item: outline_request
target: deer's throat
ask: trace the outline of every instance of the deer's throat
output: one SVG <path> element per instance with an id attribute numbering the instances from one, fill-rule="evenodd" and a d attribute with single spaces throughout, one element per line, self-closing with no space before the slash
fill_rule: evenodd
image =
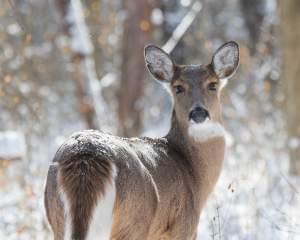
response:
<path id="1" fill-rule="evenodd" d="M 201 180 L 198 180 L 213 187 L 220 174 L 222 168 L 225 152 L 225 131 L 220 122 L 215 122 L 201 123 L 195 126 L 185 126 L 180 124 L 180 123 L 176 118 L 175 112 L 172 116 L 171 128 L 167 137 L 172 147 L 182 154 L 182 156 L 188 160 L 192 166 L 195 176 Z"/>

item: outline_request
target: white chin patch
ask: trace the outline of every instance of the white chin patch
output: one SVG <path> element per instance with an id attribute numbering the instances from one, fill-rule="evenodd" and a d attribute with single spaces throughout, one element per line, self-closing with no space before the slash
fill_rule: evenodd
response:
<path id="1" fill-rule="evenodd" d="M 190 122 L 190 125 L 188 129 L 188 135 L 198 142 L 205 142 L 212 138 L 219 137 L 225 137 L 225 130 L 221 124 L 217 122 L 207 119 L 204 122 L 200 123 L 196 123 L 193 121 Z"/>

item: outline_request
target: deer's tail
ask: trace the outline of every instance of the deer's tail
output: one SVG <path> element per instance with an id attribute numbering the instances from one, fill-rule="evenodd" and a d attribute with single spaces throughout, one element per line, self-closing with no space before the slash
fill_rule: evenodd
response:
<path id="1" fill-rule="evenodd" d="M 116 193 L 115 184 L 115 165 L 110 160 L 105 158 L 100 152 L 99 148 L 90 142 L 79 142 L 71 138 L 71 143 L 64 144 L 55 156 L 58 163 L 58 183 L 60 196 L 64 206 L 65 215 L 64 220 L 64 240 L 76 240 L 109 239 L 112 225 L 112 213 L 114 205 Z"/>

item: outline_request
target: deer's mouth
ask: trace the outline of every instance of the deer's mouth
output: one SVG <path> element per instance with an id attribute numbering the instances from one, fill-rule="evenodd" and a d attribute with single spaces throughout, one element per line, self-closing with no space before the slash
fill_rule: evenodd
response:
<path id="1" fill-rule="evenodd" d="M 201 107 L 197 107 L 195 108 L 191 111 L 189 115 L 189 119 L 192 123 L 196 123 L 196 124 L 200 123 L 205 122 L 205 121 L 210 119 L 209 112 L 205 109 Z"/>

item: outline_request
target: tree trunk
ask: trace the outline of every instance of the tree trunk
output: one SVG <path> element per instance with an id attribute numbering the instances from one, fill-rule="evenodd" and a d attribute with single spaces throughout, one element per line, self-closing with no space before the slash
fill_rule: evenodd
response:
<path id="1" fill-rule="evenodd" d="M 76 85 L 79 104 L 79 110 L 89 129 L 99 129 L 101 120 L 105 114 L 104 114 L 105 106 L 100 94 L 100 85 L 96 75 L 94 59 L 92 57 L 93 49 L 93 45 L 91 41 L 87 27 L 85 23 L 83 9 L 80 0 L 56 0 L 57 6 L 61 14 L 64 34 L 67 36 L 68 41 L 67 45 L 63 47 L 66 53 L 69 53 L 70 61 L 72 68 L 72 75 Z"/>
<path id="2" fill-rule="evenodd" d="M 299 79 L 300 73 L 300 65 L 298 62 L 300 58 L 300 46 L 299 42 L 300 36 L 300 0 L 288 0 L 286 1 L 280 1 L 281 13 L 281 33 L 283 52 L 283 74 L 282 72 L 283 84 L 285 86 L 286 100 L 286 106 L 285 108 L 287 120 L 287 129 L 289 138 L 289 142 L 290 170 L 291 174 L 300 175 L 300 100 L 299 96 L 300 90 L 300 83 Z"/>
<path id="3" fill-rule="evenodd" d="M 142 101 L 141 97 L 143 96 L 144 88 L 145 67 L 143 54 L 145 45 L 150 41 L 152 27 L 150 21 L 150 17 L 152 6 L 150 0 L 124 0 L 124 9 L 126 13 L 126 18 L 124 22 L 123 33 L 122 59 L 121 78 L 120 86 L 118 96 L 119 131 L 121 135 L 129 137 L 132 136 L 136 136 L 140 134 L 142 127 L 141 117 L 142 113 Z"/>

